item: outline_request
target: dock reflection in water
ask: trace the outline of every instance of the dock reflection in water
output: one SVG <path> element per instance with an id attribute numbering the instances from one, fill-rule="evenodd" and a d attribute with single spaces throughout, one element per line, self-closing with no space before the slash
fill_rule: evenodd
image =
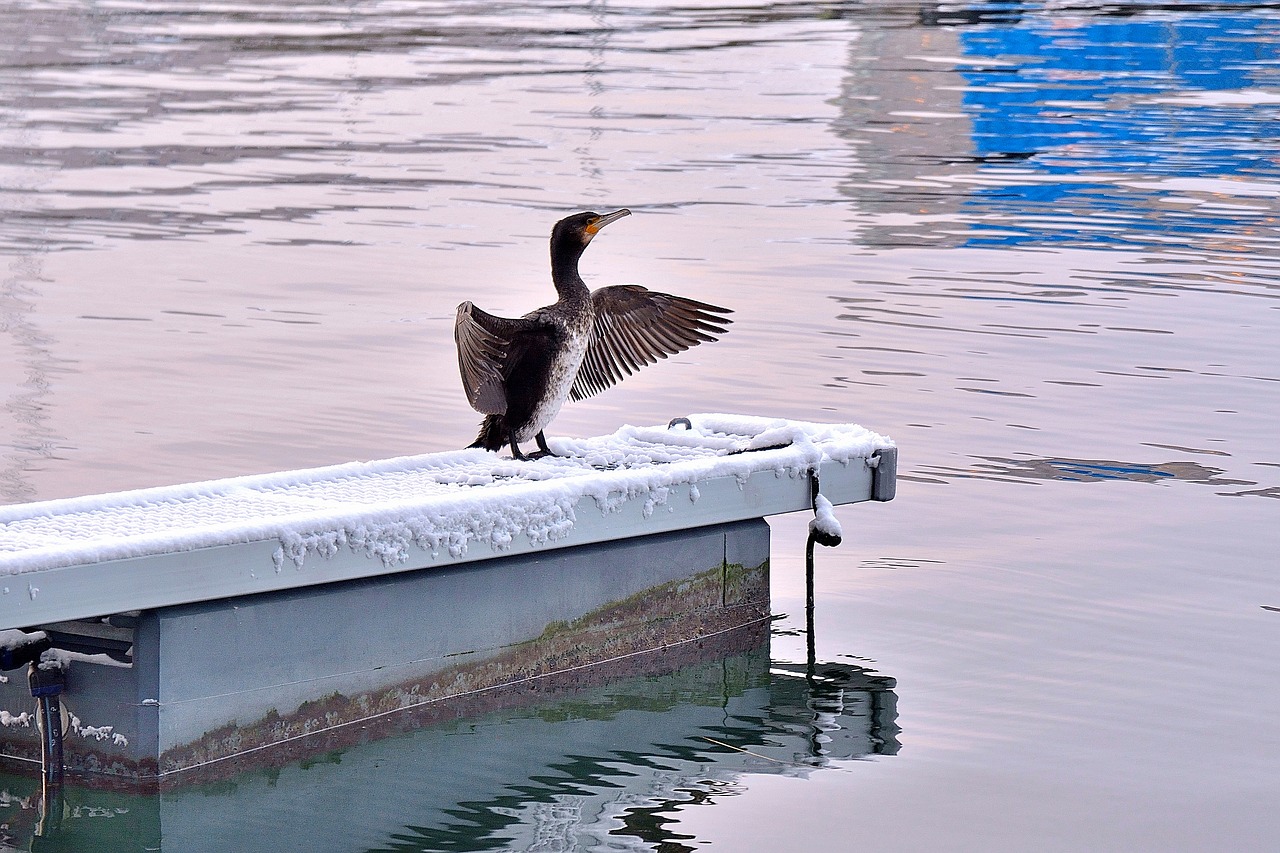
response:
<path id="1" fill-rule="evenodd" d="M 654 847 L 669 851 L 693 850 L 671 826 L 679 810 L 737 792 L 744 774 L 804 775 L 862 757 L 898 751 L 895 680 L 845 663 L 793 664 L 769 661 L 768 647 L 686 667 L 669 674 L 565 693 L 537 705 L 439 725 L 326 754 L 279 769 L 252 771 L 234 779 L 146 796 L 71 787 L 45 816 L 38 780 L 0 775 L 0 850 L 192 851 L 211 850 L 539 850 Z"/>

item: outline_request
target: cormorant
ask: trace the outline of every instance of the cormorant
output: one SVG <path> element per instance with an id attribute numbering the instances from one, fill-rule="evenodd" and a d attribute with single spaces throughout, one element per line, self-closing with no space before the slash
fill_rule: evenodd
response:
<path id="1" fill-rule="evenodd" d="M 604 390 L 640 368 L 723 334 L 731 320 L 721 316 L 731 310 L 633 285 L 610 286 L 591 292 L 578 273 L 578 262 L 585 248 L 603 227 L 631 213 L 623 209 L 610 213 L 581 212 L 560 220 L 553 228 L 550 243 L 552 279 L 559 297 L 555 303 L 535 310 L 515 320 L 486 313 L 468 301 L 458 305 L 455 332 L 461 378 L 471 406 L 485 415 L 477 440 L 471 446 L 496 451 L 509 444 L 515 459 L 527 459 L 517 444 L 535 438 L 539 449 L 531 458 L 550 455 L 543 432 L 567 399 L 580 400 Z"/>

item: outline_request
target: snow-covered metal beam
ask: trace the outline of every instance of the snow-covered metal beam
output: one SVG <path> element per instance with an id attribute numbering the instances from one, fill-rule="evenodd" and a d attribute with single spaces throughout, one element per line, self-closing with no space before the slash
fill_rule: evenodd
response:
<path id="1" fill-rule="evenodd" d="M 556 457 L 522 463 L 479 450 L 457 451 L 0 508 L 0 630 L 425 569 L 811 509 L 810 475 L 819 474 L 822 493 L 833 505 L 893 498 L 897 450 L 891 441 L 856 425 L 832 425 L 728 415 L 693 415 L 672 427 L 625 427 L 608 437 L 551 440 Z"/>

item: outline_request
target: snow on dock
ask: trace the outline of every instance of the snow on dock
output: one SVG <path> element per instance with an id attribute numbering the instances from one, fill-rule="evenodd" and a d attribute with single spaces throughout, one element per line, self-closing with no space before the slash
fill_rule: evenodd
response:
<path id="1" fill-rule="evenodd" d="M 67 619 L 307 585 L 665 531 L 810 508 L 809 474 L 821 473 L 823 494 L 834 504 L 892 497 L 892 470 L 876 484 L 875 468 L 883 454 L 893 454 L 893 442 L 861 427 L 709 414 L 680 419 L 670 427 L 624 427 L 608 437 L 551 440 L 556 457 L 519 462 L 480 450 L 464 450 L 37 503 L 0 507 L 0 629 L 52 619 Z"/>

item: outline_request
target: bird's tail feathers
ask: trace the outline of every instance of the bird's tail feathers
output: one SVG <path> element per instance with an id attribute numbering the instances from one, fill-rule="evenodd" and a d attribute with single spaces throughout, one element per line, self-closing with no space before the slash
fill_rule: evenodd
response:
<path id="1" fill-rule="evenodd" d="M 508 442 L 509 431 L 506 424 L 505 419 L 502 415 L 486 415 L 480 427 L 480 431 L 476 439 L 469 447 L 474 448 L 478 447 L 491 451 L 501 450 Z"/>

